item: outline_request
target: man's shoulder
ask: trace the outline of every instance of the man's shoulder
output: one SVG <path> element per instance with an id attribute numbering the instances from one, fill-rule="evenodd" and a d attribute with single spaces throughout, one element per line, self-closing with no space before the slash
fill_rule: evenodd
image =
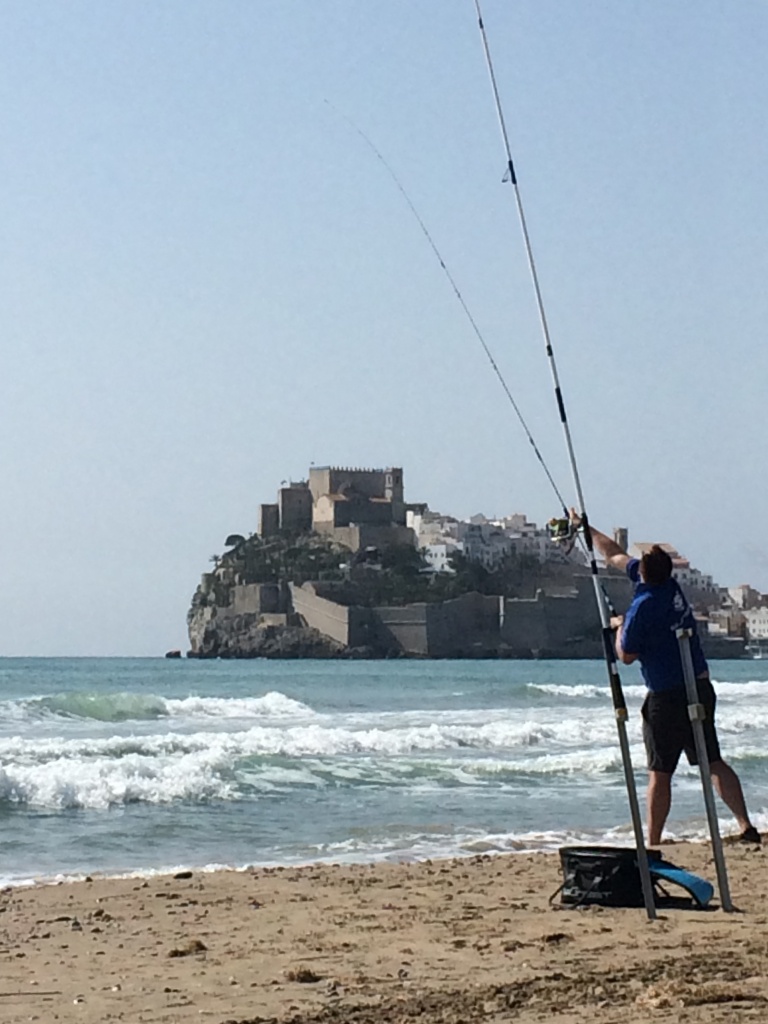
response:
<path id="1" fill-rule="evenodd" d="M 638 608 L 653 601 L 654 595 L 650 589 L 641 584 L 635 592 L 632 599 L 630 607 L 634 608 Z"/>

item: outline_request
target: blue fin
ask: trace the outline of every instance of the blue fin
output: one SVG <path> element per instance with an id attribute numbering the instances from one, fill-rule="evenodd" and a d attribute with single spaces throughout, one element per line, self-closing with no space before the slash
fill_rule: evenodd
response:
<path id="1" fill-rule="evenodd" d="M 700 908 L 706 907 L 714 895 L 714 888 L 709 882 L 691 873 L 662 860 L 651 860 L 648 865 L 652 878 L 676 884 L 680 886 L 688 892 Z"/>

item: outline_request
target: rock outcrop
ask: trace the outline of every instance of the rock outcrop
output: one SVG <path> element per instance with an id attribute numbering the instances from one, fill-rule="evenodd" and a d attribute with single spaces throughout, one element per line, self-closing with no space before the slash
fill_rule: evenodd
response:
<path id="1" fill-rule="evenodd" d="M 196 630 L 194 621 L 190 626 L 191 648 L 187 657 L 202 658 L 327 658 L 347 656 L 347 651 L 343 647 L 314 629 L 300 625 L 268 624 L 259 621 L 259 617 L 252 614 L 224 616 L 219 623 L 214 617 L 204 626 L 201 634 Z"/>

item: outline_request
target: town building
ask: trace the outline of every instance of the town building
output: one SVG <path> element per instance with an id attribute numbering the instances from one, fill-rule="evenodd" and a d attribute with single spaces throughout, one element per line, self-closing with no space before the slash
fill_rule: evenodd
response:
<path id="1" fill-rule="evenodd" d="M 746 624 L 747 640 L 763 641 L 768 640 L 768 606 L 763 606 L 751 608 L 743 612 Z"/>
<path id="2" fill-rule="evenodd" d="M 540 563 L 573 564 L 577 566 L 584 563 L 580 553 L 566 553 L 560 545 L 554 543 L 548 531 L 532 522 L 523 514 L 517 513 L 498 519 L 490 519 L 480 512 L 463 521 L 429 510 L 417 514 L 408 512 L 407 521 L 416 534 L 416 542 L 430 565 L 437 571 L 453 571 L 448 559 L 455 552 L 461 552 L 468 559 L 482 565 L 491 572 L 499 567 L 507 556 L 514 555 L 531 557 Z"/>
<path id="3" fill-rule="evenodd" d="M 727 592 L 728 596 L 735 606 L 743 610 L 754 609 L 766 603 L 765 596 L 748 584 L 742 584 L 737 586 L 727 588 Z"/>

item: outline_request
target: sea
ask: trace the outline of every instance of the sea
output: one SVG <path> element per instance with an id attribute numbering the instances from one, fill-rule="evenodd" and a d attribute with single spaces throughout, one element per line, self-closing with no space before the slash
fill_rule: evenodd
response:
<path id="1" fill-rule="evenodd" d="M 330 661 L 0 658 L 0 886 L 99 875 L 140 875 L 183 868 L 391 861 L 554 849 L 572 843 L 633 844 L 627 793 L 604 663 L 597 661 Z M 739 772 L 757 827 L 768 828 L 768 659 L 712 662 L 723 753 Z M 684 765 L 676 774 L 669 837 L 704 839 L 706 824 L 698 770 Z M 622 677 L 630 714 L 628 732 L 641 802 L 646 786 L 639 711 L 644 691 L 637 666 L 628 666 Z M 720 806 L 723 831 L 735 830 L 726 808 Z"/>

